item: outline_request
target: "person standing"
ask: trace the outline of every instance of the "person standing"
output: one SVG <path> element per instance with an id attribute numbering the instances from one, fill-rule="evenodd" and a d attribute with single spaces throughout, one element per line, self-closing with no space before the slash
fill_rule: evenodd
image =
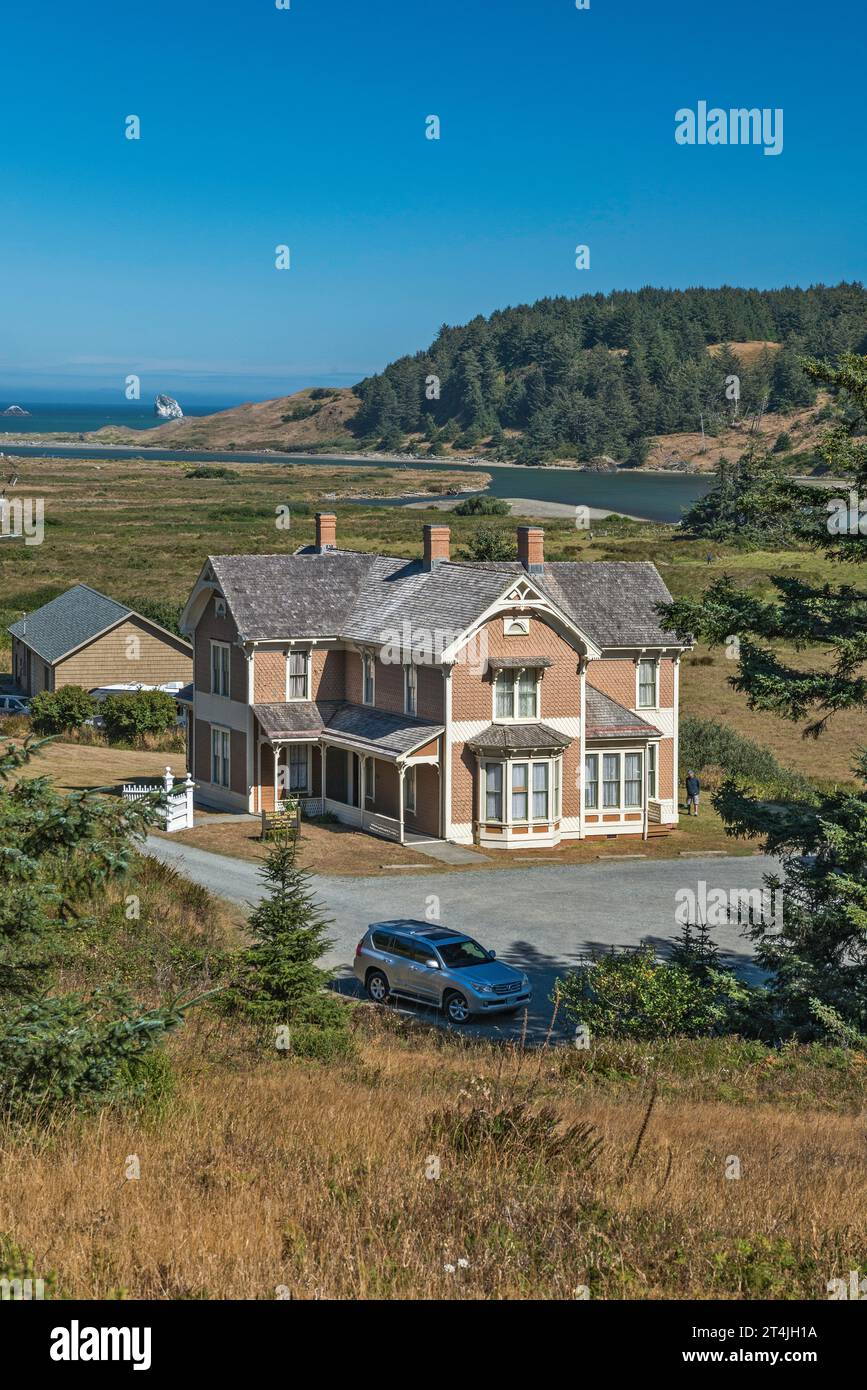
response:
<path id="1" fill-rule="evenodd" d="M 700 783 L 698 778 L 694 771 L 690 769 L 687 773 L 686 780 L 687 808 L 688 814 L 698 816 L 700 792 Z"/>

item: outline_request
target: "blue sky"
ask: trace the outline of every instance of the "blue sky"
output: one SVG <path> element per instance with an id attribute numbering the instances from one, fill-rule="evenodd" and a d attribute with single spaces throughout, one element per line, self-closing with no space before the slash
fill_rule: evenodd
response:
<path id="1" fill-rule="evenodd" d="M 430 342 L 439 326 L 541 296 L 656 285 L 739 284 L 766 287 L 863 278 L 865 235 L 863 56 L 867 26 L 862 7 L 836 0 L 818 6 L 798 0 L 731 0 L 725 5 L 596 0 L 579 12 L 572 0 L 295 0 L 286 12 L 269 0 L 150 0 L 135 6 L 112 0 L 10 6 L 4 17 L 4 73 L 0 91 L 0 388 L 2 394 L 121 395 L 127 372 L 141 374 L 144 394 L 163 389 L 184 398 L 243 399 L 274 395 L 314 382 L 348 382 Z M 776 158 L 755 147 L 684 147 L 674 143 L 675 110 L 699 103 L 784 109 L 784 149 Z M 291 246 L 292 270 L 274 269 L 274 247 Z M 590 245 L 590 270 L 575 269 L 574 247 Z M 441 118 L 441 140 L 425 140 L 425 117 Z M 141 119 L 141 140 L 124 138 L 125 117 Z"/>

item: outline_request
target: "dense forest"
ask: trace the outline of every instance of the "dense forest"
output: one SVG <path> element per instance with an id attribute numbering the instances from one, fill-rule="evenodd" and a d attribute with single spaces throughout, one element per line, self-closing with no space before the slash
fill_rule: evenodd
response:
<path id="1" fill-rule="evenodd" d="M 354 388 L 362 403 L 352 428 L 367 443 L 396 449 L 411 435 L 422 435 L 436 454 L 446 442 L 473 449 L 484 443 L 496 456 L 530 463 L 560 456 L 586 461 L 603 454 L 633 465 L 643 462 L 648 436 L 699 429 L 700 418 L 711 435 L 729 421 L 737 406 L 726 394 L 726 378 L 736 374 L 740 383 L 739 415 L 758 409 L 782 411 L 813 404 L 816 388 L 798 364 L 801 354 L 835 359 L 844 351 L 867 352 L 867 290 L 859 283 L 766 291 L 734 288 L 671 290 L 656 289 L 547 299 L 477 317 L 463 327 L 443 326 L 429 349 L 397 360 Z M 780 345 L 738 357 L 732 343 L 767 343 Z"/>

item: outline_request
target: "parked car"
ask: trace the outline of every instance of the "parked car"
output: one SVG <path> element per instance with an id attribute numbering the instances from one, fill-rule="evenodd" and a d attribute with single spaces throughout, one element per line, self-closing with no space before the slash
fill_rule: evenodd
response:
<path id="1" fill-rule="evenodd" d="M 354 971 L 373 1003 L 385 1003 L 392 995 L 438 1006 L 452 1023 L 463 1024 L 474 1016 L 515 1011 L 531 1000 L 530 980 L 523 972 L 496 960 L 496 954 L 465 934 L 434 924 L 401 919 L 371 924 L 355 950 Z"/>
<path id="2" fill-rule="evenodd" d="M 28 699 L 22 697 L 6 694 L 8 695 L 0 695 L 0 716 L 11 715 L 28 715 L 30 712 L 30 703 Z"/>

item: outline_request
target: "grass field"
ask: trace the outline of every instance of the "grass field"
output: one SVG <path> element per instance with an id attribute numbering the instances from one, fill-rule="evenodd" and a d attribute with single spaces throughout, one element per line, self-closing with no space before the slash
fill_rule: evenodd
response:
<path id="1" fill-rule="evenodd" d="M 395 495 L 464 485 L 466 478 L 445 468 L 435 474 L 375 466 L 329 469 L 304 463 L 237 466 L 237 480 L 185 478 L 189 465 L 143 461 L 21 459 L 20 495 L 45 497 L 47 532 L 42 546 L 0 546 L 0 645 L 6 640 L 5 625 L 77 582 L 87 582 L 121 601 L 143 596 L 184 603 L 207 553 L 264 553 L 291 548 L 313 540 L 313 511 L 324 505 L 337 512 L 339 544 L 349 548 L 409 556 L 420 554 L 422 522 L 444 520 L 439 512 L 347 504 L 346 496 Z M 837 565 L 815 551 L 765 552 L 715 545 L 708 565 L 708 543 L 681 540 L 671 526 L 613 520 L 594 524 L 592 542 L 566 519 L 546 520 L 546 554 L 549 559 L 653 560 L 674 596 L 697 594 L 724 571 L 755 593 L 769 595 L 771 574 L 795 575 L 815 583 L 859 583 L 858 567 Z M 853 750 L 864 737 L 857 714 L 837 716 L 819 743 L 802 740 L 799 727 L 748 710 L 745 700 L 727 686 L 732 667 L 720 651 L 707 666 L 687 657 L 683 666 L 682 711 L 723 722 L 772 749 L 783 764 L 826 780 L 849 780 Z M 479 520 L 451 515 L 452 554 L 459 555 Z M 290 507 L 290 529 L 276 529 L 275 508 Z M 503 532 L 513 533 L 513 518 L 494 521 Z M 700 646 L 692 657 L 707 655 Z"/>
<path id="2" fill-rule="evenodd" d="M 88 1298 L 592 1299 L 827 1298 L 827 1281 L 865 1267 L 863 1107 L 865 1058 L 818 1048 L 794 1048 L 781 1055 L 732 1041 L 646 1047 L 600 1044 L 585 1058 L 569 1049 L 535 1055 L 392 1031 L 387 1017 L 359 1006 L 359 1059 L 329 1068 L 268 1055 L 267 1043 L 234 1024 L 200 1015 L 169 1047 L 177 1079 L 152 1108 L 69 1122 L 37 1135 L 0 1133 L 0 1226 L 61 1296 Z M 127 1179 L 132 1156 L 138 1158 L 140 1178 Z M 493 1138 L 477 1136 L 493 1120 Z"/>

